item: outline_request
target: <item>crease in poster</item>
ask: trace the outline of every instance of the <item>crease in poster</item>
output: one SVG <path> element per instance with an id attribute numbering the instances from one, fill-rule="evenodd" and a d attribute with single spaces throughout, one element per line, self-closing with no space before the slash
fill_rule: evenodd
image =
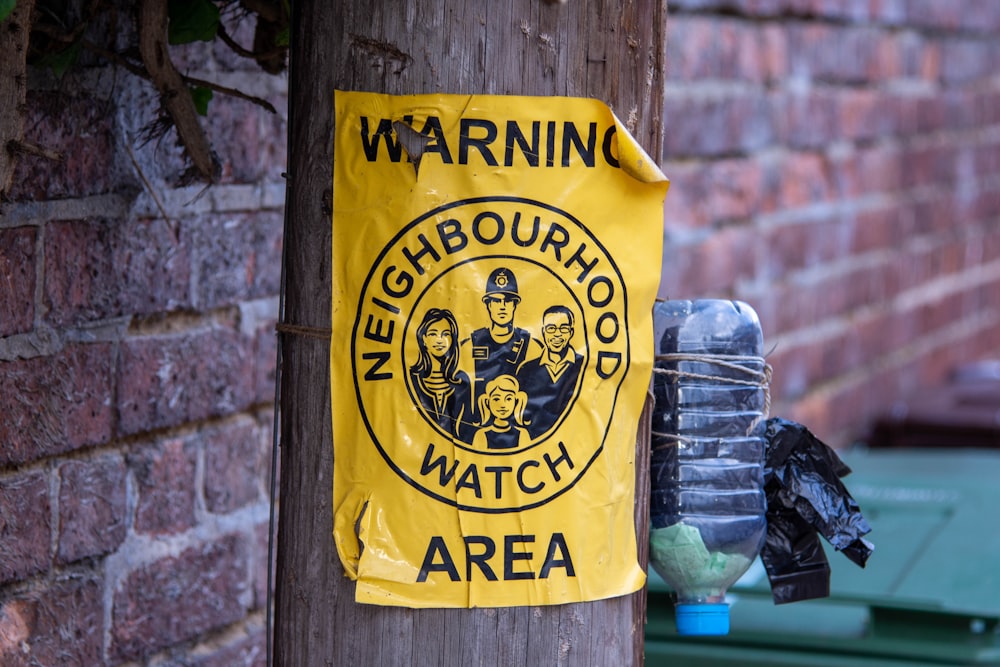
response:
<path id="1" fill-rule="evenodd" d="M 482 607 L 559 604 L 625 595 L 642 587 L 633 520 L 635 437 L 653 365 L 652 310 L 661 271 L 662 205 L 669 182 L 605 105 L 593 99 L 439 95 L 394 96 L 337 90 L 333 189 L 331 399 L 334 433 L 334 538 L 345 573 L 355 581 L 358 602 L 416 607 Z"/>

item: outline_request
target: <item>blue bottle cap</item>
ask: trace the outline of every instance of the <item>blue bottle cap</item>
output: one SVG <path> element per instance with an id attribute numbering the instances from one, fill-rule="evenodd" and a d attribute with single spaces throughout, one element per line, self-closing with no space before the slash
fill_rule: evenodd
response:
<path id="1" fill-rule="evenodd" d="M 709 636 L 728 635 L 730 626 L 729 621 L 729 605 L 725 603 L 708 603 L 704 604 L 678 604 L 675 608 L 677 634 L 684 636 Z"/>

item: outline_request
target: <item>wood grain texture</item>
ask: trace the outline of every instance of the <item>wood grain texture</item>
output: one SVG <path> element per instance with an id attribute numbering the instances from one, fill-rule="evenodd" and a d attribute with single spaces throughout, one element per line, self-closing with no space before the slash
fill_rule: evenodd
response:
<path id="1" fill-rule="evenodd" d="M 595 97 L 608 103 L 652 157 L 660 155 L 666 0 L 573 0 L 561 5 L 535 0 L 428 0 L 344 2 L 297 0 L 293 4 L 289 129 L 290 179 L 286 213 L 284 322 L 316 328 L 330 327 L 333 89 L 405 94 L 430 92 Z M 275 609 L 275 664 L 292 666 L 331 665 L 445 666 L 641 665 L 645 592 L 603 601 L 544 607 L 415 610 L 354 604 L 354 585 L 343 575 L 332 538 L 332 432 L 329 405 L 329 350 L 326 342 L 288 334 L 281 339 L 281 479 Z M 648 532 L 648 404 L 637 444 L 637 525 L 643 566 Z"/>

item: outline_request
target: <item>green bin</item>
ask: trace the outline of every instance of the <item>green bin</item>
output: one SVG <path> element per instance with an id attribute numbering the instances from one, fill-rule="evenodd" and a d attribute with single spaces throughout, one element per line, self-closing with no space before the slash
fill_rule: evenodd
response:
<path id="1" fill-rule="evenodd" d="M 767 579 L 759 558 L 748 573 L 730 590 L 731 633 L 724 637 L 679 637 L 674 629 L 673 602 L 668 588 L 654 572 L 650 572 L 645 650 L 646 666 L 756 666 L 797 665 L 813 667 L 959 665 L 1000 665 L 1000 451 L 957 449 L 857 450 L 840 454 L 853 471 L 844 481 L 871 526 L 875 551 L 863 570 L 827 546 L 827 555 L 832 569 L 830 597 L 774 606 Z"/>

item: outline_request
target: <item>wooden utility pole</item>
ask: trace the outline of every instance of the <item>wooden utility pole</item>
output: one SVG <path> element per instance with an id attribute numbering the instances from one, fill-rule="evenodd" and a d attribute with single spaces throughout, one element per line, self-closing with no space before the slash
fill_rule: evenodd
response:
<path id="1" fill-rule="evenodd" d="M 284 325 L 303 327 L 299 333 L 285 331 L 281 336 L 280 469 L 281 481 L 275 612 L 275 664 L 284 666 L 451 665 L 519 666 L 560 665 L 641 665 L 645 593 L 594 602 L 542 607 L 419 610 L 355 604 L 353 583 L 344 576 L 332 537 L 332 434 L 329 401 L 329 340 L 307 335 L 330 327 L 334 89 L 400 94 L 441 93 L 595 97 L 607 103 L 651 156 L 659 157 L 663 86 L 666 0 L 569 0 L 563 4 L 536 0 L 483 1 L 479 0 L 294 0 L 293 11 L 289 129 L 289 193 L 286 212 Z M 640 558 L 645 566 L 648 525 L 648 419 L 642 420 L 637 455 L 636 520 Z"/>

